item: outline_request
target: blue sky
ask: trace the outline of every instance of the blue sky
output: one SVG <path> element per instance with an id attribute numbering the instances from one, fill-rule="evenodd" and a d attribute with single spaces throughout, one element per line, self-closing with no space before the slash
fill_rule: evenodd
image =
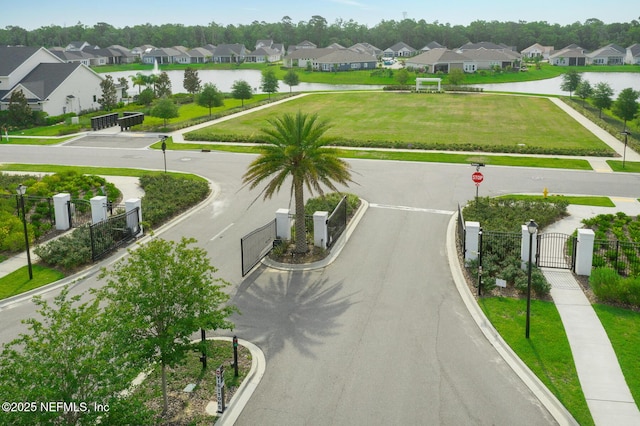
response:
<path id="1" fill-rule="evenodd" d="M 403 1 L 333 0 L 293 1 L 281 0 L 242 0 L 238 1 L 196 0 L 177 1 L 157 0 L 108 0 L 95 2 L 71 0 L 54 1 L 50 0 L 2 0 L 0 7 L 0 28 L 15 25 L 29 30 L 49 25 L 72 26 L 79 22 L 90 27 L 99 22 L 106 22 L 118 28 L 147 23 L 155 24 L 176 23 L 187 25 L 207 25 L 212 21 L 225 26 L 231 24 L 249 24 L 254 21 L 277 22 L 288 15 L 294 23 L 307 21 L 314 15 L 322 15 L 330 24 L 339 19 L 346 21 L 352 20 L 371 27 L 383 20 L 422 19 L 430 23 L 435 22 L 466 25 L 475 20 L 496 21 L 543 21 L 565 25 L 595 17 L 606 23 L 625 22 L 639 19 L 640 9 L 628 0 L 597 1 L 593 0 L 541 0 L 525 2 L 514 0 L 497 0 L 486 2 L 475 0 L 434 1 L 426 0 Z"/>

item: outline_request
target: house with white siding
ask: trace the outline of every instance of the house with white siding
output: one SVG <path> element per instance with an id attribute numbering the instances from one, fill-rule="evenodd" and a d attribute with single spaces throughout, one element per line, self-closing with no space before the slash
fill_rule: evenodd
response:
<path id="1" fill-rule="evenodd" d="M 67 63 L 46 49 L 30 47 L 0 47 L 0 110 L 8 109 L 12 93 L 20 89 L 27 99 L 29 106 L 35 111 L 43 111 L 50 115 L 59 115 L 72 112 L 79 113 L 86 110 L 92 110 L 100 108 L 98 100 L 102 95 L 100 83 L 105 79 L 82 63 Z"/>

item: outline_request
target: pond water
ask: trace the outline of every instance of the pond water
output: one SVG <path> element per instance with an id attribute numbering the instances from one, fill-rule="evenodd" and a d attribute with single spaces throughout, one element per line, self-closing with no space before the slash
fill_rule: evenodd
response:
<path id="1" fill-rule="evenodd" d="M 562 91 L 560 87 L 562 83 L 562 76 L 544 80 L 513 83 L 479 84 L 470 86 L 481 87 L 485 90 L 522 93 L 557 95 L 568 95 L 568 92 Z M 601 82 L 608 83 L 614 91 L 614 100 L 621 91 L 626 88 L 632 88 L 637 91 L 640 90 L 640 73 L 608 73 L 586 72 L 581 74 L 583 80 L 589 81 L 592 87 Z"/>
<path id="2" fill-rule="evenodd" d="M 198 70 L 198 75 L 203 84 L 213 82 L 221 92 L 231 92 L 233 83 L 238 80 L 244 80 L 248 82 L 256 94 L 263 93 L 260 88 L 261 84 L 261 72 L 257 70 Z M 481 87 L 485 90 L 522 93 L 557 95 L 567 95 L 568 93 L 561 90 L 562 76 L 550 79 L 515 83 L 480 84 L 471 86 Z M 583 79 L 589 81 L 593 88 L 598 82 L 606 82 L 613 88 L 615 98 L 622 89 L 629 88 L 640 91 L 640 73 L 608 73 L 586 72 L 581 74 Z M 301 83 L 291 88 L 291 92 L 341 90 L 380 90 L 385 86 L 379 85 L 336 85 L 317 83 Z M 184 70 L 179 70 L 167 71 L 172 85 L 172 93 L 185 93 L 186 91 L 183 86 Z M 131 78 L 136 74 L 133 70 L 109 73 L 116 80 L 121 77 L 129 77 L 130 85 L 129 93 L 134 94 L 138 92 L 138 88 L 132 85 Z M 289 86 L 280 80 L 278 91 L 283 92 L 289 91 Z M 153 71 L 143 71 L 142 74 L 151 74 Z"/>
<path id="3" fill-rule="evenodd" d="M 247 81 L 256 94 L 265 93 L 260 90 L 261 82 L 261 72 L 258 70 L 198 70 L 198 75 L 202 84 L 209 83 L 215 84 L 220 91 L 225 92 L 231 92 L 234 82 L 240 80 Z M 385 86 L 379 85 L 336 85 L 317 83 L 301 83 L 291 88 L 291 92 L 316 91 L 341 90 L 380 90 Z M 173 70 L 167 72 L 171 82 L 173 93 L 186 93 L 183 84 L 184 74 L 184 70 Z M 138 86 L 134 87 L 132 83 L 132 78 L 138 72 L 130 71 L 118 71 L 120 72 L 104 73 L 111 75 L 115 81 L 122 77 L 128 78 L 130 86 L 129 93 L 132 94 L 138 93 Z M 278 91 L 283 92 L 289 91 L 289 86 L 280 80 Z M 143 71 L 142 74 L 150 75 L 153 71 Z"/>

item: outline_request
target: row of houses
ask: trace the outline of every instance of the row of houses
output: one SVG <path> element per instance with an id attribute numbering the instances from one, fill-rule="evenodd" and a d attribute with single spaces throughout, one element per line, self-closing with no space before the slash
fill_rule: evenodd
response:
<path id="1" fill-rule="evenodd" d="M 509 46 L 487 42 L 469 43 L 451 50 L 434 41 L 417 50 L 403 42 L 399 42 L 383 50 L 368 43 L 358 43 L 346 48 L 336 43 L 322 48 L 306 40 L 285 50 L 283 44 L 266 39 L 257 41 L 254 50 L 250 51 L 242 44 L 207 45 L 190 49 L 180 46 L 161 48 L 145 45 L 130 49 L 117 45 L 101 48 L 82 42 L 74 42 L 65 47 L 49 49 L 57 56 L 66 62 L 78 62 L 88 66 L 132 63 L 138 61 L 149 64 L 162 64 L 177 63 L 181 64 L 204 63 L 235 63 L 250 62 L 259 63 L 283 61 L 285 67 L 311 68 L 320 71 L 339 71 L 375 68 L 380 60 L 402 59 L 412 66 L 427 68 L 428 73 L 445 72 L 450 68 L 462 68 L 466 73 L 498 66 L 517 68 L 523 58 L 539 58 L 555 65 L 571 66 L 576 65 L 599 65 L 640 64 L 640 43 L 626 48 L 611 44 L 590 52 L 576 45 L 571 45 L 559 50 L 536 43 L 520 52 Z"/>

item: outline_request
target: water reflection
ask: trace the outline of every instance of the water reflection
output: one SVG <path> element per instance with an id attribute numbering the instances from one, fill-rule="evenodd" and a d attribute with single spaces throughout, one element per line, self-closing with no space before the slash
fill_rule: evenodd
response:
<path id="1" fill-rule="evenodd" d="M 568 95 L 568 92 L 562 91 L 560 87 L 562 83 L 562 76 L 544 80 L 512 83 L 478 84 L 471 86 L 481 87 L 485 90 L 522 93 L 557 95 Z M 592 87 L 601 82 L 609 83 L 614 92 L 614 99 L 624 88 L 632 88 L 635 90 L 640 90 L 640 73 L 610 73 L 586 72 L 581 74 L 583 80 L 589 81 Z"/>
<path id="2" fill-rule="evenodd" d="M 198 70 L 198 75 L 203 85 L 207 83 L 215 84 L 220 91 L 225 92 L 231 92 L 234 81 L 243 80 L 248 82 L 256 94 L 265 93 L 260 89 L 261 83 L 261 72 L 258 70 Z M 385 86 L 379 85 L 337 85 L 317 83 L 305 83 L 301 82 L 299 85 L 291 87 L 291 92 L 314 91 L 341 90 L 380 90 Z M 183 84 L 184 74 L 184 70 L 173 70 L 167 72 L 171 82 L 173 93 L 186 93 Z M 134 94 L 138 93 L 138 87 L 133 87 L 132 78 L 138 71 L 118 71 L 120 72 L 105 73 L 112 76 L 116 81 L 122 77 L 128 78 L 130 87 L 129 93 Z M 286 92 L 290 90 L 289 86 L 282 81 L 279 82 L 278 92 Z M 142 71 L 141 73 L 147 75 L 152 74 L 152 71 Z"/>

